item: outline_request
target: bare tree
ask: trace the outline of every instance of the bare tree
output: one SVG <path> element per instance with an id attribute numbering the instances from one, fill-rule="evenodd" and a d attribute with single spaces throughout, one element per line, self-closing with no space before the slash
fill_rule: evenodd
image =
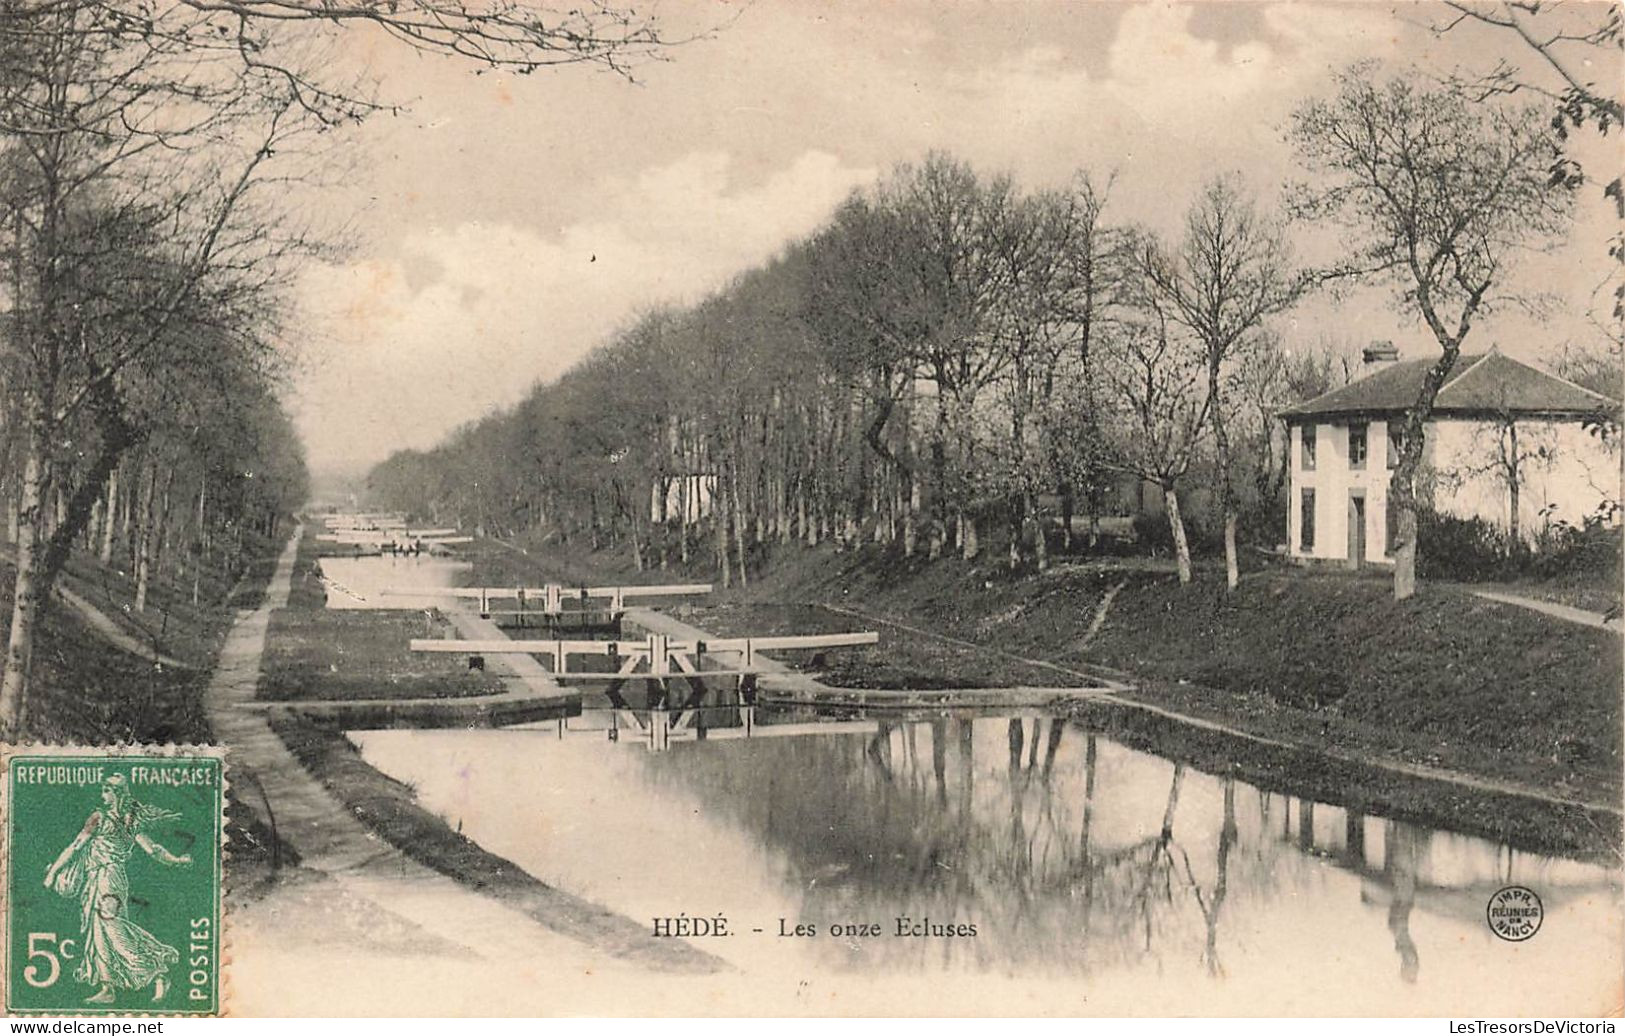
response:
<path id="1" fill-rule="evenodd" d="M 478 66 L 526 73 L 548 65 L 587 62 L 622 72 L 666 43 L 648 21 L 598 3 L 556 12 L 507 0 L 408 0 L 338 4 L 280 0 L 56 0 L 45 3 L 0 2 L 0 184 L 6 209 L 5 272 L 13 309 L 4 340 L 9 401 L 8 438 L 19 441 L 17 576 L 0 702 L 0 737 L 20 732 L 37 625 L 58 569 L 90 519 L 121 453 L 131 446 L 128 371 L 169 342 L 181 314 L 207 308 L 226 284 L 263 288 L 277 279 L 278 258 L 300 250 L 301 235 L 284 233 L 260 197 L 282 179 L 311 173 L 294 159 L 301 138 L 385 107 L 350 79 L 334 78 L 321 50 L 335 41 L 334 26 L 368 26 L 421 51 L 457 56 Z M 86 298 L 87 263 L 85 245 L 122 256 L 147 291 Z M 77 470 L 55 454 L 69 429 L 91 427 L 100 455 Z M 155 263 L 141 263 L 132 237 L 162 241 Z M 88 221 L 119 228 L 112 241 L 84 233 Z M 65 501 L 59 521 L 47 521 L 50 500 Z"/>
<path id="2" fill-rule="evenodd" d="M 1521 421 L 1507 399 L 1504 388 L 1498 394 L 1492 416 L 1480 422 L 1474 430 L 1472 449 L 1449 469 L 1435 471 L 1435 477 L 1458 485 L 1478 478 L 1489 477 L 1505 491 L 1508 509 L 1506 546 L 1510 553 L 1524 549 L 1527 531 L 1521 526 L 1522 490 L 1531 470 L 1542 468 L 1550 470 L 1560 456 L 1557 437 L 1548 421 Z"/>
<path id="3" fill-rule="evenodd" d="M 1080 251 L 1090 247 L 1085 239 L 1096 230 L 1098 208 L 1090 209 L 1087 193 L 1044 192 L 1019 199 L 997 229 L 991 248 L 1006 288 L 995 316 L 993 335 L 1005 357 L 1001 387 L 1009 419 L 1008 458 L 1009 564 L 1013 571 L 1022 565 L 1029 540 L 1039 569 L 1046 567 L 1046 532 L 1041 521 L 1034 530 L 1038 494 L 1054 458 L 1052 419 L 1057 379 L 1063 364 L 1087 329 L 1076 320 L 1073 301 L 1084 288 L 1078 282 Z"/>
<path id="4" fill-rule="evenodd" d="M 1005 286 L 992 246 L 1010 212 L 1015 189 L 1008 177 L 982 178 L 970 165 L 935 152 L 917 168 L 903 167 L 895 176 L 886 200 L 901 216 L 910 238 L 921 246 L 908 263 L 909 290 L 917 321 L 921 373 L 935 385 L 936 418 L 931 439 L 931 463 L 937 496 L 930 550 L 934 557 L 946 545 L 950 524 L 956 533 L 963 558 L 973 558 L 979 550 L 975 516 L 966 499 L 973 493 L 976 441 L 973 418 L 979 394 L 998 378 L 1008 357 L 993 346 L 988 331 Z"/>
<path id="5" fill-rule="evenodd" d="M 1501 59 L 1490 69 L 1456 77 L 1475 98 L 1526 92 L 1548 99 L 1554 129 L 1566 146 L 1574 131 L 1590 128 L 1603 137 L 1625 125 L 1625 102 L 1621 102 L 1625 77 L 1625 15 L 1618 4 L 1583 3 L 1570 0 L 1445 0 L 1450 15 L 1432 26 L 1438 35 L 1477 27 L 1518 41 L 1528 61 Z M 1625 206 L 1625 181 L 1616 169 L 1604 169 L 1603 196 L 1612 202 L 1618 226 L 1608 248 L 1615 265 L 1609 277 L 1597 286 L 1595 296 L 1612 296 L 1608 314 L 1592 318 L 1606 337 L 1615 368 L 1625 347 Z M 1552 176 L 1576 185 L 1587 179 L 1587 172 L 1571 151 L 1553 162 Z M 1618 377 L 1604 390 L 1612 396 L 1620 393 Z"/>
<path id="6" fill-rule="evenodd" d="M 1260 213 L 1235 177 L 1219 176 L 1209 181 L 1186 214 L 1184 234 L 1173 252 L 1153 244 L 1144 251 L 1145 272 L 1153 287 L 1168 300 L 1170 315 L 1194 334 L 1203 346 L 1210 422 L 1216 447 L 1228 587 L 1233 590 L 1239 582 L 1236 531 L 1238 508 L 1232 473 L 1232 448 L 1228 425 L 1233 405 L 1224 392 L 1230 370 L 1265 319 L 1293 305 L 1312 282 L 1295 268 L 1279 226 Z"/>
<path id="7" fill-rule="evenodd" d="M 1510 301 L 1509 268 L 1519 251 L 1552 243 L 1568 225 L 1572 185 L 1552 178 L 1549 169 L 1559 146 L 1555 135 L 1538 111 L 1505 103 L 1478 103 L 1458 86 L 1419 85 L 1419 80 L 1396 77 L 1378 83 L 1371 65 L 1358 65 L 1337 76 L 1337 96 L 1305 102 L 1295 111 L 1289 135 L 1302 161 L 1318 178 L 1300 189 L 1300 216 L 1336 221 L 1344 227 L 1352 260 L 1340 272 L 1392 285 L 1399 303 L 1422 319 L 1440 347 L 1439 357 L 1425 373 L 1416 403 L 1409 409 L 1389 498 L 1398 515 L 1394 585 L 1395 599 L 1406 599 L 1416 592 L 1416 483 L 1426 425 L 1437 395 L 1476 320 L 1498 302 Z"/>
<path id="8" fill-rule="evenodd" d="M 1102 365 L 1103 377 L 1109 384 L 1116 414 L 1111 427 L 1113 463 L 1117 469 L 1156 484 L 1162 491 L 1181 584 L 1192 581 L 1190 549 L 1178 499 L 1178 485 L 1189 471 L 1210 413 L 1211 398 L 1204 390 L 1206 361 L 1201 345 L 1170 318 L 1158 293 L 1147 289 L 1136 312 L 1117 327 L 1108 344 L 1111 355 Z"/>
<path id="9" fill-rule="evenodd" d="M 1074 226 L 1066 259 L 1068 295 L 1063 303 L 1072 334 L 1070 353 L 1056 369 L 1056 377 L 1045 385 L 1048 405 L 1044 423 L 1048 461 L 1057 480 L 1060 497 L 1063 545 L 1070 550 L 1073 544 L 1072 521 L 1080 490 L 1089 514 L 1091 548 L 1098 542 L 1100 506 L 1106 480 L 1104 439 L 1100 425 L 1096 347 L 1110 329 L 1132 281 L 1132 235 L 1106 222 L 1104 212 L 1115 175 L 1099 186 L 1087 172 L 1079 172 L 1072 183 Z"/>

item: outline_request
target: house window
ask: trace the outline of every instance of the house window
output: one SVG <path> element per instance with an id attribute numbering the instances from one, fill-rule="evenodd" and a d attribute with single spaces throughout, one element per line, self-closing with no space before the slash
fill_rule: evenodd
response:
<path id="1" fill-rule="evenodd" d="M 1387 467 L 1391 470 L 1398 467 L 1400 454 L 1403 443 L 1404 425 L 1400 422 L 1390 422 L 1387 427 Z"/>
<path id="2" fill-rule="evenodd" d="M 1300 492 L 1300 553 L 1306 553 L 1314 549 L 1315 531 L 1315 493 L 1313 489 L 1303 488 Z"/>
<path id="3" fill-rule="evenodd" d="M 1316 431 L 1316 426 L 1307 424 L 1301 427 L 1301 459 L 1300 466 L 1302 470 L 1311 471 L 1315 469 Z"/>
<path id="4" fill-rule="evenodd" d="M 1349 425 L 1348 434 L 1348 445 L 1349 467 L 1353 469 L 1364 469 L 1366 461 L 1368 444 L 1368 426 L 1365 422 Z"/>
<path id="5" fill-rule="evenodd" d="M 1393 499 L 1392 495 L 1385 498 L 1385 555 L 1393 556 L 1395 542 L 1398 538 L 1399 522 L 1399 512 Z"/>

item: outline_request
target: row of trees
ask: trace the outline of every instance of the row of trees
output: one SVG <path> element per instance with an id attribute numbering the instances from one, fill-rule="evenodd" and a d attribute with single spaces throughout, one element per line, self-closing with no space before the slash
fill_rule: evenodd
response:
<path id="1" fill-rule="evenodd" d="M 369 482 L 381 501 L 508 533 L 544 526 L 563 537 L 626 542 L 639 565 L 689 555 L 707 544 L 725 581 L 748 578 L 751 551 L 766 541 L 892 542 L 904 553 L 978 555 L 991 523 L 1002 525 L 1011 565 L 1045 564 L 1047 541 L 1035 519 L 1039 494 L 1058 494 L 1068 540 L 1075 510 L 1098 514 L 1107 494 L 1126 477 L 1150 479 L 1163 489 L 1182 564 L 1189 564 L 1176 492 L 1212 428 L 1224 471 L 1232 466 L 1230 423 L 1243 423 L 1254 463 L 1285 461 L 1265 414 L 1291 392 L 1294 367 L 1262 324 L 1303 290 L 1309 280 L 1293 271 L 1279 231 L 1232 178 L 1215 179 L 1192 205 L 1184 238 L 1171 244 L 1106 219 L 1107 187 L 1081 173 L 1067 189 L 1029 192 L 938 153 L 849 198 L 825 229 L 691 309 L 647 312 L 555 384 L 538 388 L 517 409 L 470 426 L 435 452 L 398 454 L 377 469 Z M 1241 494 L 1229 493 L 1227 513 L 1233 518 Z"/>
<path id="2" fill-rule="evenodd" d="M 138 608 L 159 565 L 231 563 L 245 529 L 273 530 L 276 517 L 301 503 L 307 491 L 301 448 L 273 390 L 287 361 L 279 349 L 281 301 L 292 271 L 319 246 L 280 206 L 291 184 L 318 181 L 331 130 L 387 108 L 371 92 L 335 75 L 330 50 L 350 32 L 381 34 L 417 49 L 521 74 L 554 64 L 588 62 L 619 71 L 663 44 L 650 22 L 602 5 L 557 13 L 524 4 L 418 0 L 384 3 L 281 0 L 0 0 L 0 475 L 17 569 L 0 700 L 0 739 L 22 732 L 36 630 L 56 579 L 75 548 L 123 557 L 136 573 Z"/>
<path id="3" fill-rule="evenodd" d="M 1048 539 L 1036 517 L 1041 494 L 1059 498 L 1061 543 L 1070 546 L 1075 511 L 1096 516 L 1117 487 L 1148 482 L 1160 488 L 1182 580 L 1191 577 L 1180 490 L 1200 481 L 1222 525 L 1229 581 L 1237 581 L 1237 537 L 1243 514 L 1275 515 L 1287 457 L 1273 411 L 1328 387 L 1324 356 L 1283 346 L 1270 320 L 1328 282 L 1363 279 L 1387 284 L 1438 340 L 1440 353 L 1414 410 L 1395 482 L 1402 518 L 1401 569 L 1413 563 L 1421 423 L 1474 322 L 1508 291 L 1507 269 L 1519 249 L 1547 244 L 1563 231 L 1574 182 L 1551 174 L 1560 144 L 1545 115 L 1513 103 L 1481 103 L 1465 89 L 1356 66 L 1338 78 L 1334 95 L 1301 104 L 1288 133 L 1313 179 L 1289 192 L 1297 216 L 1343 229 L 1343 262 L 1308 270 L 1295 263 L 1286 221 L 1260 204 L 1236 176 L 1212 178 L 1189 203 L 1180 233 L 1170 239 L 1108 218 L 1109 182 L 1080 173 L 1066 189 L 1028 190 L 937 153 L 848 198 L 825 228 L 691 308 L 648 311 L 556 383 L 536 388 L 518 407 L 465 428 L 436 450 L 396 454 L 370 475 L 378 502 L 507 533 L 540 529 L 565 539 L 626 543 L 639 566 L 710 550 L 723 583 L 748 578 L 752 551 L 771 541 L 891 542 L 903 553 L 978 555 L 988 532 L 1001 529 L 1011 566 L 1044 566 Z"/>

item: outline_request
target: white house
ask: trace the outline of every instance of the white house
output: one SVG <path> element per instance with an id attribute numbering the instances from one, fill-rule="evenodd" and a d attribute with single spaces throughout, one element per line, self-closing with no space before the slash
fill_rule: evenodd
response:
<path id="1" fill-rule="evenodd" d="M 1426 427 L 1420 491 L 1442 513 L 1482 518 L 1510 530 L 1516 503 L 1518 534 L 1531 540 L 1551 522 L 1562 520 L 1577 525 L 1610 501 L 1620 500 L 1619 456 L 1587 425 L 1603 418 L 1618 420 L 1620 403 L 1492 350 L 1487 354 L 1460 355 L 1436 397 L 1435 408 Z M 1391 563 L 1390 543 L 1396 520 L 1388 505 L 1389 484 L 1407 409 L 1414 405 L 1432 359 L 1400 361 L 1394 346 L 1383 342 L 1365 350 L 1365 374 L 1347 385 L 1280 412 L 1288 430 L 1290 457 L 1289 552 L 1294 558 L 1344 561 L 1349 564 Z"/>

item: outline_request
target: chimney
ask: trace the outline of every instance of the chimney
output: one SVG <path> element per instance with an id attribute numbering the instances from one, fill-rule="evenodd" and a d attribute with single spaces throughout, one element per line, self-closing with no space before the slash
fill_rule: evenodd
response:
<path id="1" fill-rule="evenodd" d="M 1391 341 L 1382 340 L 1373 342 L 1363 349 L 1362 355 L 1363 363 L 1362 370 L 1364 374 L 1370 374 L 1385 368 L 1397 362 L 1399 357 L 1398 351 Z"/>

